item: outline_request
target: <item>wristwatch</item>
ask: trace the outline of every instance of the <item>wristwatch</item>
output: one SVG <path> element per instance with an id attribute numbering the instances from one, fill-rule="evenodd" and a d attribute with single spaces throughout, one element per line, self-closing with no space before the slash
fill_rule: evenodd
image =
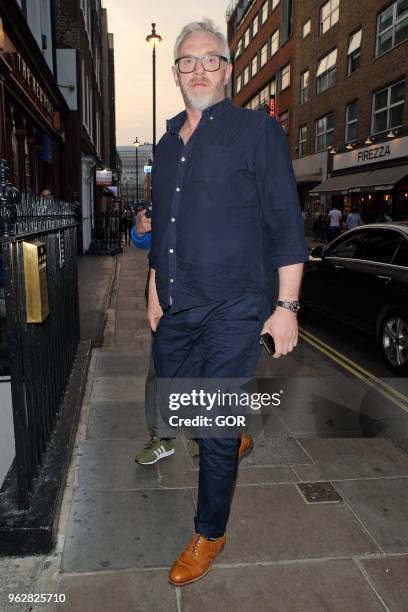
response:
<path id="1" fill-rule="evenodd" d="M 296 314 L 300 311 L 301 308 L 300 303 L 298 300 L 292 301 L 282 301 L 278 300 L 276 305 L 286 309 L 287 309 Z"/>

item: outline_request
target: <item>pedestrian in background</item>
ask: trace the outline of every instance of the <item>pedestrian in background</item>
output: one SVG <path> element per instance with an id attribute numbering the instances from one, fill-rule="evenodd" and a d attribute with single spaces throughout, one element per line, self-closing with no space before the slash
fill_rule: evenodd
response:
<path id="1" fill-rule="evenodd" d="M 362 221 L 360 216 L 355 207 L 352 207 L 351 211 L 348 215 L 346 221 L 346 229 L 349 230 L 359 226 L 362 225 Z"/>
<path id="2" fill-rule="evenodd" d="M 337 208 L 335 204 L 333 204 L 331 209 L 328 214 L 329 225 L 328 232 L 328 239 L 330 242 L 340 235 L 341 226 L 342 220 L 342 215 L 341 211 Z"/>

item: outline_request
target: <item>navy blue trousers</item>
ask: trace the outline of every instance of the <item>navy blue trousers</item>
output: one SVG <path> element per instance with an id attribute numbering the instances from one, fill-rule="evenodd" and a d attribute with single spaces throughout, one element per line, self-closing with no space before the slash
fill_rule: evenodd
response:
<path id="1" fill-rule="evenodd" d="M 171 308 L 164 312 L 154 337 L 153 354 L 158 378 L 249 378 L 253 376 L 260 354 L 259 336 L 264 322 L 269 313 L 267 297 L 249 294 L 238 298 L 219 303 L 205 305 L 174 313 Z M 219 537 L 224 535 L 229 515 L 237 470 L 239 438 L 201 438 L 197 440 L 200 448 L 198 504 L 195 520 L 196 531 L 208 537 Z"/>

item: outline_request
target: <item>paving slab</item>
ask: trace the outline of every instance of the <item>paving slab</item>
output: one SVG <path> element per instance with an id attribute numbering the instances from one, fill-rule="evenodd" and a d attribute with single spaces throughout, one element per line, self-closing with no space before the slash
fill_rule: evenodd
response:
<path id="1" fill-rule="evenodd" d="M 110 612 L 177 612 L 177 605 L 175 589 L 167 582 L 168 570 L 139 570 L 119 573 L 104 573 L 81 576 L 62 575 L 57 592 L 66 594 L 66 602 L 60 607 L 65 612 L 99 612 L 103 610 Z"/>
<path id="2" fill-rule="evenodd" d="M 209 610 L 221 610 L 225 612 L 246 612 L 253 610 L 264 612 L 383 612 L 383 608 L 370 587 L 352 560 L 339 559 L 339 560 L 266 566 L 227 568 L 214 567 L 205 579 L 181 590 L 181 608 L 183 612 L 195 612 Z M 224 555 L 220 556 L 221 563 Z"/>
<path id="3" fill-rule="evenodd" d="M 408 555 L 388 556 L 380 558 L 364 559 L 360 561 L 362 565 L 369 575 L 375 587 L 385 602 L 393 612 L 406 612 L 408 609 Z"/>
<path id="4" fill-rule="evenodd" d="M 89 404 L 89 417 L 87 433 L 87 438 L 145 438 L 149 435 L 149 431 L 146 426 L 145 413 L 145 409 L 144 404 L 136 403 L 104 402 L 98 402 Z"/>
<path id="5" fill-rule="evenodd" d="M 254 440 L 254 448 L 251 454 L 242 460 L 242 465 L 247 467 L 254 466 L 265 466 L 303 464 L 308 464 L 313 462 L 296 439 L 288 436 L 282 437 L 277 436 L 268 438 L 260 436 Z"/>
<path id="6" fill-rule="evenodd" d="M 91 396 L 91 402 L 104 402 L 109 401 L 132 402 L 136 402 L 140 403 L 144 402 L 145 390 L 145 376 L 125 376 L 103 377 L 98 376 L 94 379 Z"/>
<path id="7" fill-rule="evenodd" d="M 91 490 L 126 489 L 125 490 L 155 488 L 159 486 L 157 472 L 155 465 L 141 466 L 134 461 L 135 453 L 141 449 L 146 441 L 146 437 L 133 439 L 88 439 L 81 444 L 79 449 L 80 463 L 78 473 L 78 489 Z"/>
<path id="8" fill-rule="evenodd" d="M 330 480 L 354 478 L 365 478 L 387 476 L 408 476 L 408 457 L 389 440 L 381 438 L 315 438 L 299 440 L 303 447 L 314 460 L 315 465 L 304 466 L 296 466 L 295 471 L 301 480 Z"/>
<path id="9" fill-rule="evenodd" d="M 390 553 L 408 553 L 408 478 L 384 478 L 382 479 L 360 480 L 336 482 L 336 487 L 356 514 L 385 552 Z"/>
<path id="10" fill-rule="evenodd" d="M 96 361 L 95 376 L 98 378 L 104 377 L 125 376 L 143 376 L 147 374 L 148 362 L 146 359 L 140 357 L 136 359 L 134 354 L 124 355 L 118 355 L 110 353 L 97 355 Z"/>
<path id="11" fill-rule="evenodd" d="M 198 483 L 198 470 L 194 465 L 193 459 L 189 455 L 188 451 L 185 444 L 179 435 L 174 442 L 176 452 L 171 456 L 157 463 L 160 476 L 160 485 L 164 488 L 187 488 L 196 487 Z"/>
<path id="12" fill-rule="evenodd" d="M 260 466 L 256 467 L 246 467 L 243 459 L 240 467 L 236 486 L 252 484 L 270 484 L 286 482 L 294 482 L 297 480 L 296 476 L 290 467 L 286 466 L 264 467 Z"/>
<path id="13" fill-rule="evenodd" d="M 380 550 L 364 530 L 354 515 L 343 503 L 333 504 L 307 504 L 294 484 L 256 485 L 249 487 L 236 487 L 228 527 L 228 542 L 223 553 L 222 563 L 241 563 L 290 560 L 348 556 L 372 553 Z"/>
<path id="14" fill-rule="evenodd" d="M 159 568 L 170 567 L 192 535 L 194 508 L 190 490 L 174 490 L 123 491 L 76 491 L 72 502 L 62 561 L 62 572 L 89 572 L 105 569 L 116 569 L 154 567 Z"/>

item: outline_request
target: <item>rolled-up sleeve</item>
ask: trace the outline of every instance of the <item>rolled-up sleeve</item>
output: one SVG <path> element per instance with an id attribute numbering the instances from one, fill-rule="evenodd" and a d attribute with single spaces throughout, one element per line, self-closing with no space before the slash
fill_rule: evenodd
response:
<path id="1" fill-rule="evenodd" d="M 273 268 L 278 268 L 307 261 L 308 257 L 308 248 L 305 238 L 304 221 L 302 216 L 298 198 L 296 182 L 291 161 L 286 134 L 276 120 L 267 116 L 262 116 L 261 120 L 263 124 L 260 136 L 256 143 L 253 153 L 253 159 L 258 195 L 260 200 L 265 230 L 265 246 L 268 250 L 268 258 Z"/>

